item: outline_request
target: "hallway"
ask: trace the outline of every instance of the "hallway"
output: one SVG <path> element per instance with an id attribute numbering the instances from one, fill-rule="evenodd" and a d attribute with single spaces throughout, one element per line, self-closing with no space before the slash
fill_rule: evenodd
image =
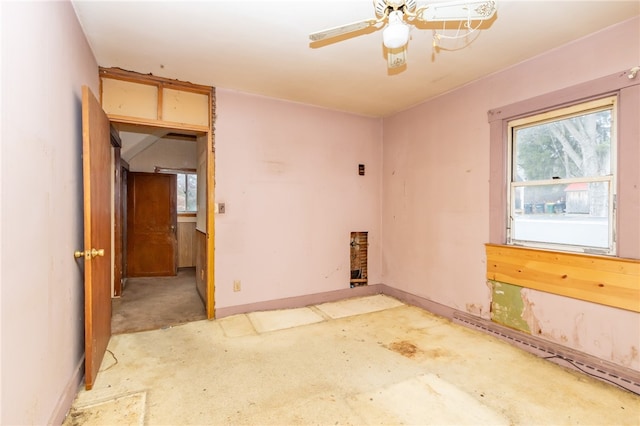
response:
<path id="1" fill-rule="evenodd" d="M 195 277 L 195 268 L 181 268 L 175 277 L 154 277 L 128 278 L 122 297 L 112 299 L 112 334 L 120 334 L 159 329 L 199 320 L 206 319 L 206 313 L 204 305 L 196 290 Z"/>
<path id="2" fill-rule="evenodd" d="M 147 424 L 290 425 L 322 424 L 521 425 L 579 424 L 584 425 L 637 424 L 640 414 L 640 397 L 534 356 L 493 337 L 459 325 L 384 295 L 376 295 L 294 309 L 241 314 L 213 321 L 200 321 L 161 330 L 113 336 L 93 390 L 79 392 L 65 425 Z"/>

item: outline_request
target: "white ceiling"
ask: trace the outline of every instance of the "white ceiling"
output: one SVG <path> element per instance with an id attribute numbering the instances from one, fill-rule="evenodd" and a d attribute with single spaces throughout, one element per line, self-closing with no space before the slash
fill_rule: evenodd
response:
<path id="1" fill-rule="evenodd" d="M 497 16 L 473 43 L 461 50 L 432 52 L 432 29 L 412 29 L 406 68 L 396 73 L 388 71 L 383 51 L 382 31 L 364 33 L 319 47 L 310 46 L 309 33 L 375 16 L 372 0 L 184 1 L 86 1 L 72 0 L 73 4 L 99 65 L 105 67 L 117 67 L 138 72 L 277 98 L 375 117 L 387 116 L 499 70 L 611 25 L 640 14 L 640 1 L 544 1 L 497 0 Z M 418 0 L 418 5 L 430 3 Z"/>

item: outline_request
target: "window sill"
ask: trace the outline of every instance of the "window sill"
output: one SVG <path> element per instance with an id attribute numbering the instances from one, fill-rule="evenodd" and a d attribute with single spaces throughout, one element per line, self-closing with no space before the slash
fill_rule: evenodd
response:
<path id="1" fill-rule="evenodd" d="M 181 223 L 184 222 L 194 222 L 194 224 L 197 220 L 196 214 L 194 213 L 178 213 L 177 218 L 177 222 Z"/>
<path id="2" fill-rule="evenodd" d="M 640 260 L 614 257 L 552 251 L 486 243 L 487 269 L 487 279 L 614 307 L 636 312 L 640 312 Z"/>

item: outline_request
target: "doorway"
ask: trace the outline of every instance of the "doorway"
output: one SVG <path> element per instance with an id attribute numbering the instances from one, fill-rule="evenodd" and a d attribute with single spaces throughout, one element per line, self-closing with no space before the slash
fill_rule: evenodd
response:
<path id="1" fill-rule="evenodd" d="M 195 197 L 197 192 L 206 196 L 206 161 L 202 162 L 199 154 L 202 150 L 200 145 L 206 145 L 207 133 L 134 124 L 114 123 L 122 141 L 120 159 L 116 158 L 115 170 L 120 170 L 120 184 L 115 185 L 120 189 L 120 205 L 115 205 L 115 210 L 120 212 L 122 257 L 120 257 L 122 278 L 114 281 L 114 292 L 112 322 L 113 333 L 117 334 L 169 327 L 183 323 L 207 318 L 207 295 L 198 289 L 197 270 L 207 267 L 198 263 L 197 233 L 206 233 L 206 199 L 195 204 L 191 202 L 188 210 L 178 200 L 178 192 L 185 189 L 176 183 L 178 174 L 190 174 L 194 177 L 191 181 L 203 186 L 200 190 L 190 188 L 190 197 Z M 165 185 L 136 186 L 137 176 L 161 178 L 153 180 L 173 182 L 170 190 L 175 192 L 171 203 L 161 208 L 174 210 L 152 215 L 147 225 L 154 225 L 158 216 L 171 216 L 175 219 L 168 234 L 173 233 L 175 238 L 175 252 L 167 255 L 167 244 L 153 247 L 146 243 L 150 238 L 133 238 L 138 234 L 132 224 L 132 209 L 137 205 L 155 204 L 155 195 L 166 191 Z M 173 266 L 161 273 L 156 270 L 146 273 L 140 269 L 132 257 L 141 252 L 148 258 L 176 257 Z M 142 223 L 138 228 L 152 229 Z M 198 174 L 205 177 L 198 181 Z M 141 193 L 141 187 L 147 192 Z"/>

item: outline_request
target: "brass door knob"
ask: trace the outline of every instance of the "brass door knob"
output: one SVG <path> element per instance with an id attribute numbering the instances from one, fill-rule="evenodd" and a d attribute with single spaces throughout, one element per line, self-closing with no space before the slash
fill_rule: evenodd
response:
<path id="1" fill-rule="evenodd" d="M 104 256 L 104 249 L 98 249 L 92 248 L 91 251 L 91 257 L 93 258 L 97 256 Z"/>

